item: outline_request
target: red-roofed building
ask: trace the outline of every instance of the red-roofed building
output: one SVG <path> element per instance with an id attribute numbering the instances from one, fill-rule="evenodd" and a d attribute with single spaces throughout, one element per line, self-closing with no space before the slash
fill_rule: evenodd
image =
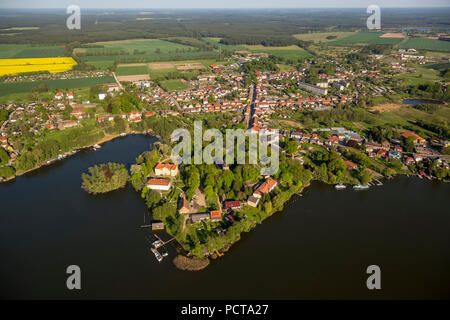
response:
<path id="1" fill-rule="evenodd" d="M 402 137 L 406 139 L 411 138 L 409 137 L 414 137 L 414 143 L 421 143 L 425 142 L 425 139 L 424 139 L 415 133 L 413 132 L 408 131 L 403 133 L 402 132 Z"/>
<path id="2" fill-rule="evenodd" d="M 276 179 L 270 178 L 269 178 L 265 181 L 254 191 L 253 196 L 257 198 L 262 198 L 263 194 L 265 194 L 269 193 L 276 187 L 278 183 Z"/>
<path id="3" fill-rule="evenodd" d="M 171 184 L 170 180 L 162 179 L 152 178 L 148 180 L 147 185 L 148 188 L 153 190 L 157 190 L 168 191 L 170 188 Z"/>
<path id="4" fill-rule="evenodd" d="M 175 176 L 179 173 L 177 164 L 170 164 L 158 163 L 155 167 L 154 169 L 155 175 L 162 176 Z"/>
<path id="5" fill-rule="evenodd" d="M 213 221 L 220 221 L 222 218 L 222 214 L 220 210 L 214 210 L 210 211 L 210 220 Z"/>
<path id="6" fill-rule="evenodd" d="M 356 164 L 348 160 L 345 160 L 344 162 L 347 168 L 353 169 L 357 169 L 359 167 Z"/>
<path id="7" fill-rule="evenodd" d="M 240 209 L 241 207 L 241 205 L 240 201 L 225 201 L 224 206 L 224 210 L 232 209 L 233 210 Z"/>

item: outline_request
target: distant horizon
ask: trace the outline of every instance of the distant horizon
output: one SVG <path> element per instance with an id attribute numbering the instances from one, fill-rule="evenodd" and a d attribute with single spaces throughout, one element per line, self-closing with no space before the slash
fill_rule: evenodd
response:
<path id="1" fill-rule="evenodd" d="M 318 9 L 322 10 L 333 9 L 339 9 L 343 10 L 350 9 L 366 9 L 366 6 L 358 7 L 263 7 L 259 8 L 251 7 L 221 7 L 223 8 L 215 7 L 179 7 L 175 8 L 171 7 L 164 8 L 156 7 L 131 7 L 127 8 L 123 7 L 85 7 L 79 6 L 85 10 L 135 10 L 133 11 L 142 10 L 276 10 L 311 9 L 311 10 Z M 441 5 L 431 6 L 404 6 L 398 7 L 380 6 L 381 9 L 422 9 L 445 8 L 450 8 L 450 4 L 445 6 Z M 45 8 L 35 7 L 28 8 L 20 7 L 1 7 L 0 5 L 0 10 L 66 10 L 68 7 L 49 7 Z"/>
<path id="2" fill-rule="evenodd" d="M 137 10 L 141 9 L 146 10 L 163 9 L 161 10 L 178 9 L 339 9 L 354 9 L 366 8 L 370 5 L 377 5 L 383 8 L 431 8 L 450 7 L 450 0 L 429 0 L 426 4 L 421 0 L 345 0 L 338 2 L 331 0 L 322 0 L 316 4 L 306 0 L 278 0 L 276 4 L 271 0 L 229 0 L 225 2 L 214 0 L 192 0 L 188 2 L 180 0 L 170 0 L 162 2 L 151 2 L 147 0 L 129 0 L 125 2 L 121 0 L 14 0 L 1 0 L 0 9 L 64 9 L 73 4 L 86 9 L 112 9 Z"/>

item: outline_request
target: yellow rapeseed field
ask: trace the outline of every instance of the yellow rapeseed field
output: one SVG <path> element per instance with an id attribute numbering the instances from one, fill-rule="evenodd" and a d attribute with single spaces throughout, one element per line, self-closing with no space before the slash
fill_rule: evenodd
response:
<path id="1" fill-rule="evenodd" d="M 72 69 L 73 66 L 77 64 L 73 58 L 69 57 L 56 57 L 54 58 L 38 58 L 16 59 L 0 59 L 0 76 L 7 75 L 12 75 L 20 73 L 43 71 L 48 71 L 51 73 L 63 72 Z"/>

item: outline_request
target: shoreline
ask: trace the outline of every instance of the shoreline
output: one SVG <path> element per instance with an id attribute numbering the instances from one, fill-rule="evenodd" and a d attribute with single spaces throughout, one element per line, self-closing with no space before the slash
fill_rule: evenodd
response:
<path id="1" fill-rule="evenodd" d="M 271 213 L 263 220 L 262 219 L 260 223 L 256 223 L 248 232 L 249 233 L 255 229 L 258 224 L 262 224 L 265 220 L 271 217 L 277 213 L 281 213 L 285 208 L 285 204 L 289 204 L 296 196 L 301 197 L 305 188 L 311 187 L 311 182 L 321 182 L 331 187 L 333 186 L 333 184 L 329 184 L 320 180 L 311 180 L 308 184 L 304 186 L 298 191 L 291 194 L 281 209 L 276 209 Z M 216 260 L 221 257 L 215 252 L 211 254 L 203 256 L 202 258 L 190 257 L 182 253 L 178 253 L 177 257 L 181 256 L 188 259 L 192 260 L 192 262 L 197 259 L 207 259 L 209 262 L 200 269 L 188 269 L 180 267 L 175 263 L 174 264 L 177 269 L 184 271 L 198 271 L 202 270 L 206 268 L 210 265 L 210 260 Z M 228 252 L 234 244 L 238 243 L 241 239 L 242 232 L 236 241 L 228 244 L 222 248 L 218 250 L 222 253 Z M 392 176 L 382 178 L 386 180 L 390 180 L 396 177 L 401 175 L 409 177 L 417 177 L 421 179 L 423 178 L 419 174 L 415 175 L 401 174 L 397 174 Z M 434 178 L 430 180 L 437 180 L 443 183 L 446 183 L 438 178 Z M 176 241 L 179 246 L 181 246 L 178 241 Z M 380 185 L 381 188 L 384 185 Z"/>
<path id="2" fill-rule="evenodd" d="M 105 136 L 101 139 L 92 144 L 76 149 L 70 150 L 64 153 L 65 154 L 70 153 L 76 150 L 78 151 L 72 154 L 68 154 L 64 159 L 59 160 L 63 160 L 75 154 L 79 151 L 84 149 L 91 148 L 95 145 L 97 144 L 101 145 L 102 144 L 113 140 L 117 138 L 124 137 L 128 136 L 128 135 L 133 134 L 146 135 L 150 133 L 146 132 L 134 132 L 130 131 L 127 127 L 126 132 L 125 130 L 126 135 L 122 136 L 121 133 L 109 136 Z M 47 166 L 47 164 L 40 163 L 40 164 L 30 169 L 23 171 L 17 171 L 15 175 L 0 181 L 0 183 L 2 183 L 14 180 L 15 178 L 36 170 L 41 168 L 45 166 Z"/>

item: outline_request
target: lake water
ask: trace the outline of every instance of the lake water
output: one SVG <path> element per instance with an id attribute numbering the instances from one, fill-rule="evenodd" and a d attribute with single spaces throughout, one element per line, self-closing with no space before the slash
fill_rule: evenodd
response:
<path id="1" fill-rule="evenodd" d="M 58 298 L 66 299 L 123 298 L 127 299 L 182 298 L 267 298 L 312 299 L 331 298 L 336 299 L 359 298 L 389 299 L 396 298 L 450 298 L 450 218 L 449 205 L 450 185 L 416 178 L 400 177 L 366 191 L 340 190 L 315 182 L 302 195 L 288 202 L 284 211 L 277 213 L 248 233 L 221 258 L 213 261 L 209 267 L 199 272 L 187 272 L 176 269 L 170 260 L 174 257 L 174 248 L 169 248 L 169 258 L 158 264 L 145 238 L 150 233 L 139 227 L 147 210 L 145 204 L 133 190 L 131 186 L 105 195 L 92 196 L 81 190 L 81 173 L 94 164 L 113 161 L 131 164 L 137 155 L 148 149 L 153 139 L 145 136 L 129 136 L 108 142 L 98 151 L 83 151 L 63 161 L 17 178 L 15 181 L 0 185 L 1 212 L 0 217 L 0 297 L 26 299 Z M 82 273 L 82 291 L 70 291 L 66 289 L 66 267 L 73 264 L 79 265 Z M 366 288 L 366 267 L 373 264 L 380 266 L 382 290 L 373 292 Z"/>
<path id="2" fill-rule="evenodd" d="M 404 104 L 415 106 L 421 104 L 441 104 L 441 102 L 435 100 L 419 99 L 405 99 L 401 102 Z"/>

